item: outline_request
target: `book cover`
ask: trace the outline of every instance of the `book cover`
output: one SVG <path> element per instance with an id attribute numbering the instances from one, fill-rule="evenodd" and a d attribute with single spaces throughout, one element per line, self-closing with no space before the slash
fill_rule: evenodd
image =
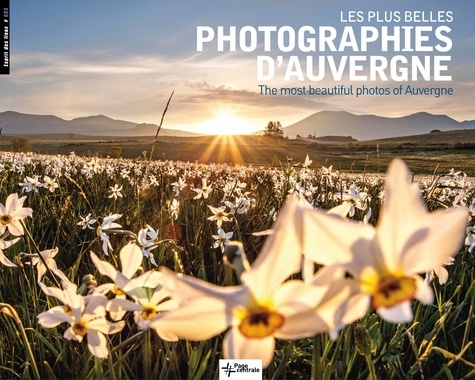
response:
<path id="1" fill-rule="evenodd" d="M 1 0 L 2 61 L 0 75 L 0 313 L 7 322 L 0 333 L 0 378 L 184 378 L 188 379 L 333 378 L 473 378 L 475 361 L 472 337 L 475 274 L 473 268 L 475 193 L 471 177 L 475 176 L 475 3 L 468 1 L 359 0 L 125 1 Z"/>

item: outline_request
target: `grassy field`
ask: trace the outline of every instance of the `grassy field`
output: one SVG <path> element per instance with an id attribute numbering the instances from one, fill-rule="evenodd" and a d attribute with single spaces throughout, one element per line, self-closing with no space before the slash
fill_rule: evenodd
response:
<path id="1" fill-rule="evenodd" d="M 353 219 L 350 230 L 329 229 L 312 247 L 326 247 L 335 238 L 343 248 L 365 224 L 378 226 L 384 193 L 384 176 L 368 173 L 373 166 L 351 163 L 351 157 L 364 157 L 365 152 L 326 152 L 326 160 L 308 146 L 316 141 L 298 140 L 279 145 L 265 143 L 257 137 L 242 138 L 241 159 L 258 165 L 200 164 L 192 161 L 147 160 L 140 150 L 150 151 L 151 141 L 40 140 L 31 138 L 33 150 L 51 149 L 54 154 L 65 148 L 66 156 L 57 156 L 0 152 L 0 204 L 1 258 L 0 319 L 0 378 L 99 379 L 157 378 L 164 379 L 218 379 L 218 360 L 224 356 L 225 328 L 215 331 L 212 323 L 196 322 L 217 301 L 201 294 L 206 285 L 185 285 L 186 292 L 160 295 L 162 283 L 151 283 L 159 268 L 166 268 L 218 286 L 235 285 L 244 290 L 252 281 L 241 283 L 239 273 L 227 264 L 223 254 L 231 240 L 241 242 L 253 271 L 267 241 L 284 237 L 273 244 L 258 279 L 301 263 L 293 258 L 300 238 L 286 242 L 286 238 L 307 230 L 302 239 L 315 238 L 317 224 L 310 228 L 282 208 L 289 194 L 299 195 L 308 208 L 325 210 L 344 205 L 346 218 L 338 219 L 342 228 Z M 338 336 L 331 339 L 328 329 L 296 339 L 278 338 L 272 352 L 272 360 L 264 371 L 264 379 L 338 379 L 425 378 L 469 379 L 475 377 L 475 350 L 473 342 L 475 295 L 475 266 L 471 248 L 475 238 L 471 229 L 458 228 L 456 233 L 450 234 L 452 223 L 445 218 L 429 232 L 437 244 L 426 243 L 417 253 L 429 260 L 437 256 L 439 248 L 452 244 L 458 253 L 454 262 L 446 266 L 448 278 L 443 282 L 444 271 L 438 267 L 435 279 L 422 272 L 435 299 L 426 305 L 414 299 L 410 304 L 414 317 L 403 323 L 389 322 L 371 307 L 364 315 L 343 325 Z M 420 183 L 420 193 L 427 211 L 450 208 L 475 210 L 475 188 L 462 174 L 439 169 L 444 174 Z M 172 340 L 165 334 L 173 321 L 160 327 L 175 298 L 184 307 L 193 303 L 196 295 L 197 307 L 185 323 L 198 326 L 201 339 Z M 213 144 L 213 136 L 182 140 L 166 139 L 156 145 L 156 154 L 179 154 L 202 156 Z M 411 210 L 419 210 L 402 187 L 393 179 L 392 199 L 400 199 L 403 207 L 392 209 L 400 214 L 394 220 L 412 228 L 427 217 L 410 219 Z M 252 336 L 260 331 L 245 331 L 245 325 L 282 318 L 260 307 L 251 319 L 239 312 L 243 331 Z M 130 147 L 131 159 L 96 158 L 113 146 Z M 440 161 L 422 161 L 418 152 L 405 152 L 410 166 L 427 165 L 430 173 Z M 329 327 L 340 311 L 329 313 L 323 301 L 317 307 Z M 425 227 L 407 238 L 406 249 L 426 238 Z M 240 146 L 237 142 L 215 145 L 216 155 L 231 155 L 230 146 Z M 395 153 L 380 151 L 380 171 Z M 336 286 L 358 278 L 349 273 L 329 284 Z M 136 244 L 140 260 L 131 260 L 130 243 Z M 299 268 L 289 279 L 299 282 L 304 277 Z M 221 305 L 207 321 L 220 321 Z M 447 168 L 463 169 L 446 155 Z M 114 305 L 128 306 L 119 317 Z M 275 227 L 275 235 L 255 234 Z M 93 333 L 100 321 L 105 335 Z M 395 227 L 393 237 L 405 230 Z M 332 286 L 322 300 L 336 291 Z M 348 164 L 348 172 L 335 170 Z M 253 345 L 262 338 L 251 338 L 249 344 Z M 319 167 L 334 164 L 333 171 Z M 378 157 L 372 157 L 372 165 L 378 165 Z M 304 163 L 307 152 L 313 161 Z M 336 158 L 347 159 L 337 166 Z M 41 265 L 50 268 L 40 274 Z M 9 146 L 3 135 L 3 148 Z M 207 294 L 218 294 L 216 287 Z M 145 273 L 147 281 L 137 279 Z M 216 333 L 200 334 L 209 329 Z M 124 301 L 114 301 L 117 294 Z"/>
<path id="2" fill-rule="evenodd" d="M 332 165 L 339 170 L 351 172 L 385 172 L 389 162 L 396 156 L 404 158 L 416 174 L 426 174 L 443 173 L 455 166 L 470 176 L 475 176 L 475 169 L 473 155 L 475 151 L 475 130 L 460 130 L 386 139 L 358 142 L 331 142 L 305 138 L 283 140 L 277 142 L 258 136 L 220 136 L 182 137 L 159 137 L 154 149 L 153 159 L 177 160 L 204 163 L 216 163 L 266 165 L 278 166 L 289 158 L 302 163 L 308 153 L 315 165 L 326 166 Z M 29 137 L 32 152 L 52 154 L 68 154 L 73 151 L 78 155 L 106 157 L 120 149 L 120 156 L 126 158 L 138 158 L 149 157 L 153 141 L 153 137 L 123 138 L 82 136 L 76 135 L 72 138 L 68 135 L 31 135 Z M 0 149 L 10 151 L 12 136 L 1 136 Z"/>

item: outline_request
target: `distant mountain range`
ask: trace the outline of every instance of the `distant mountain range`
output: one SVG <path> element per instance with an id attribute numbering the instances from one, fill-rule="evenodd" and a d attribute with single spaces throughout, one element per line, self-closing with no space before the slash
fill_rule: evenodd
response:
<path id="1" fill-rule="evenodd" d="M 314 136 L 318 137 L 332 135 L 351 136 L 359 140 L 364 140 L 413 135 L 428 133 L 434 130 L 446 131 L 475 128 L 475 120 L 459 122 L 445 115 L 436 115 L 424 112 L 417 113 L 402 117 L 391 118 L 372 115 L 357 115 L 342 111 L 322 111 L 313 114 L 306 118 L 293 124 L 283 128 L 285 135 L 294 138 L 298 135 L 302 137 Z"/>
<path id="2" fill-rule="evenodd" d="M 446 131 L 465 129 L 475 129 L 475 120 L 459 122 L 445 115 L 438 115 L 422 112 L 402 117 L 393 118 L 370 115 L 358 115 L 342 111 L 322 111 L 313 114 L 291 125 L 284 127 L 284 135 L 294 139 L 297 135 L 302 137 L 347 136 L 351 136 L 360 141 L 375 139 L 422 134 L 435 130 Z M 11 135 L 22 134 L 75 134 L 95 136 L 154 136 L 158 127 L 156 124 L 137 123 L 113 119 L 103 115 L 76 118 L 68 121 L 52 115 L 36 115 L 8 111 L 0 113 L 0 124 L 3 128 L 2 133 Z M 192 137 L 200 134 L 171 129 L 161 128 L 160 136 Z M 262 130 L 253 134 L 263 134 Z"/>
<path id="3" fill-rule="evenodd" d="M 63 134 L 71 134 L 111 136 L 155 136 L 158 126 L 155 124 L 137 123 L 126 121 L 113 119 L 103 115 L 84 117 L 67 120 L 51 115 L 41 115 L 27 114 L 10 111 L 0 113 L 0 124 L 3 128 L 1 133 L 8 134 Z M 162 128 L 160 131 L 160 136 L 197 136 L 198 134 L 177 130 Z"/>

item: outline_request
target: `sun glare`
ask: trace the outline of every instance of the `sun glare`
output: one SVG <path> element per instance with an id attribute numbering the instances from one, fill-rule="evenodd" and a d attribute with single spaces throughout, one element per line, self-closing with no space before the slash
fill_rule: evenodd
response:
<path id="1" fill-rule="evenodd" d="M 201 129 L 205 134 L 216 135 L 236 135 L 249 134 L 255 131 L 247 120 L 238 116 L 234 115 L 233 111 L 229 110 L 219 111 L 219 113 L 217 116 L 209 121 L 202 124 Z"/>

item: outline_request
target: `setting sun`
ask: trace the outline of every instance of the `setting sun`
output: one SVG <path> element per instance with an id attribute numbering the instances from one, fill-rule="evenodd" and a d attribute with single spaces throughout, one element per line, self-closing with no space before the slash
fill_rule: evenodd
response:
<path id="1" fill-rule="evenodd" d="M 237 135 L 248 134 L 254 132 L 255 130 L 246 119 L 236 116 L 232 110 L 223 110 L 218 113 L 216 117 L 207 122 L 202 123 L 200 127 L 201 131 L 206 134 L 215 135 Z"/>

